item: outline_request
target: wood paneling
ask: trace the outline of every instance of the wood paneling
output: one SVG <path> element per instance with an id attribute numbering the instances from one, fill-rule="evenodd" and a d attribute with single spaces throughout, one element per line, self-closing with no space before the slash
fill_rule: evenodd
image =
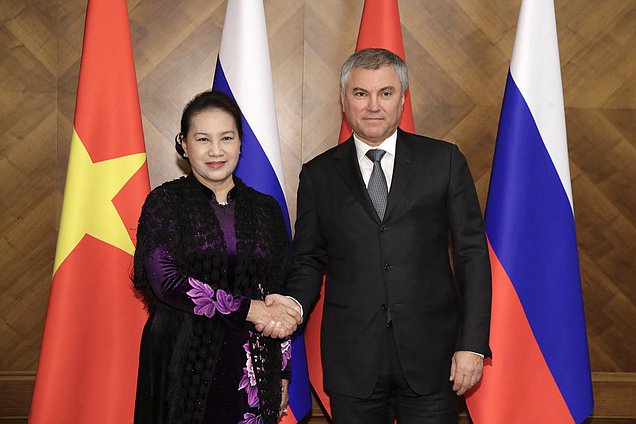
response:
<path id="1" fill-rule="evenodd" d="M 636 372 L 636 261 L 635 194 L 636 166 L 636 2 L 621 0 L 559 0 L 556 5 L 581 269 L 592 370 L 611 373 L 595 383 L 598 416 L 592 422 L 616 416 L 634 396 L 634 382 L 623 383 L 620 376 Z M 71 134 L 85 14 L 86 0 L 15 0 L 0 3 L 0 121 L 3 136 L 0 142 L 0 368 L 1 374 L 0 417 L 17 417 L 10 405 L 23 409 L 30 390 L 15 377 L 35 372 L 46 308 Z M 416 131 L 457 143 L 468 158 L 483 208 L 485 203 L 502 96 L 514 37 L 520 0 L 438 0 L 400 1 L 405 51 L 409 68 Z M 338 81 L 340 64 L 354 51 L 363 0 L 265 0 L 287 198 L 293 220 L 295 213 L 297 178 L 301 164 L 336 144 L 341 120 Z M 181 110 L 188 99 L 211 85 L 225 11 L 225 0 L 183 0 L 177 8 L 171 0 L 128 0 L 144 130 L 153 187 L 183 173 L 172 146 Z M 13 404 L 5 401 L 11 392 L 20 398 Z"/>
<path id="2" fill-rule="evenodd" d="M 56 9 L 43 2 L 3 2 L 0 12 L 2 23 L 0 34 L 0 89 L 2 93 L 0 104 L 0 121 L 3 136 L 0 142 L 0 271 L 0 371 L 35 370 L 48 294 L 55 246 L 56 200 L 56 99 Z"/>

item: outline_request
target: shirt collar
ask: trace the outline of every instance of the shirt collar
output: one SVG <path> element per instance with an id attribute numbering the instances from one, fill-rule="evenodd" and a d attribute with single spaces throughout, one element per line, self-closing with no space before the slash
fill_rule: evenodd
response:
<path id="1" fill-rule="evenodd" d="M 381 149 L 385 151 L 389 154 L 395 156 L 396 149 L 397 135 L 397 129 L 379 145 L 374 147 L 370 146 L 359 139 L 355 133 L 353 135 L 354 142 L 356 150 L 357 156 L 358 162 L 365 156 L 367 151 L 374 148 Z"/>

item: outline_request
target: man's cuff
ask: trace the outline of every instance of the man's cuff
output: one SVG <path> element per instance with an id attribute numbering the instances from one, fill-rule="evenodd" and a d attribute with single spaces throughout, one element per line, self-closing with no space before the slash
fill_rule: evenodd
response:
<path id="1" fill-rule="evenodd" d="M 480 356 L 482 359 L 486 357 L 482 354 L 475 352 L 471 351 L 467 351 L 467 352 Z"/>
<path id="2" fill-rule="evenodd" d="M 304 312 L 303 307 L 298 300 L 291 296 L 285 296 L 289 299 L 293 300 L 299 307 L 300 308 L 301 320 L 300 324 L 304 323 L 303 322 Z"/>

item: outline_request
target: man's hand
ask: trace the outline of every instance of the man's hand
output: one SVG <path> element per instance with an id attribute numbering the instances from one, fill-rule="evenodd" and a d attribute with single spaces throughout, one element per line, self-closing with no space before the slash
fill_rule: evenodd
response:
<path id="1" fill-rule="evenodd" d="M 270 306 L 279 305 L 289 309 L 286 311 L 294 310 L 294 318 L 298 317 L 296 322 L 298 325 L 302 323 L 302 311 L 300 305 L 296 302 L 288 297 L 278 294 L 269 294 L 265 299 L 265 305 Z M 265 325 L 257 325 L 256 330 L 263 333 L 264 335 L 268 335 L 276 330 L 275 325 L 276 323 L 271 322 Z"/>
<path id="2" fill-rule="evenodd" d="M 265 302 L 258 300 L 252 300 L 250 306 L 246 319 L 254 324 L 257 331 L 261 332 L 266 336 L 270 336 L 274 338 L 285 338 L 290 336 L 296 329 L 301 320 L 300 313 L 295 309 L 279 304 L 266 305 Z"/>
<path id="3" fill-rule="evenodd" d="M 462 395 L 477 383 L 481 378 L 483 370 L 483 358 L 473 352 L 465 351 L 458 351 L 453 355 L 449 380 L 454 382 L 452 390 L 456 391 L 458 396 Z"/>
<path id="4" fill-rule="evenodd" d="M 268 307 L 274 304 L 280 304 L 292 309 L 296 310 L 299 315 L 302 313 L 300 305 L 295 301 L 289 297 L 278 294 L 269 294 L 265 299 L 265 303 Z M 302 315 L 301 318 L 302 321 Z"/>

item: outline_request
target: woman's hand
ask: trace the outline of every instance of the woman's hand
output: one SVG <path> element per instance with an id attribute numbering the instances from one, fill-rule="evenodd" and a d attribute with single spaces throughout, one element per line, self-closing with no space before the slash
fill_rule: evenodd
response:
<path id="1" fill-rule="evenodd" d="M 274 304 L 268 307 L 263 301 L 257 300 L 251 300 L 250 308 L 247 315 L 246 320 L 253 323 L 257 331 L 267 330 L 262 333 L 266 336 L 270 336 L 274 338 L 285 338 L 291 335 L 296 329 L 301 320 L 300 315 L 295 309 L 279 304 Z"/>
<path id="2" fill-rule="evenodd" d="M 279 417 L 280 418 L 285 414 L 287 413 L 287 407 L 289 396 L 288 397 L 288 392 L 289 380 L 285 379 L 282 379 L 282 386 L 281 401 Z"/>

